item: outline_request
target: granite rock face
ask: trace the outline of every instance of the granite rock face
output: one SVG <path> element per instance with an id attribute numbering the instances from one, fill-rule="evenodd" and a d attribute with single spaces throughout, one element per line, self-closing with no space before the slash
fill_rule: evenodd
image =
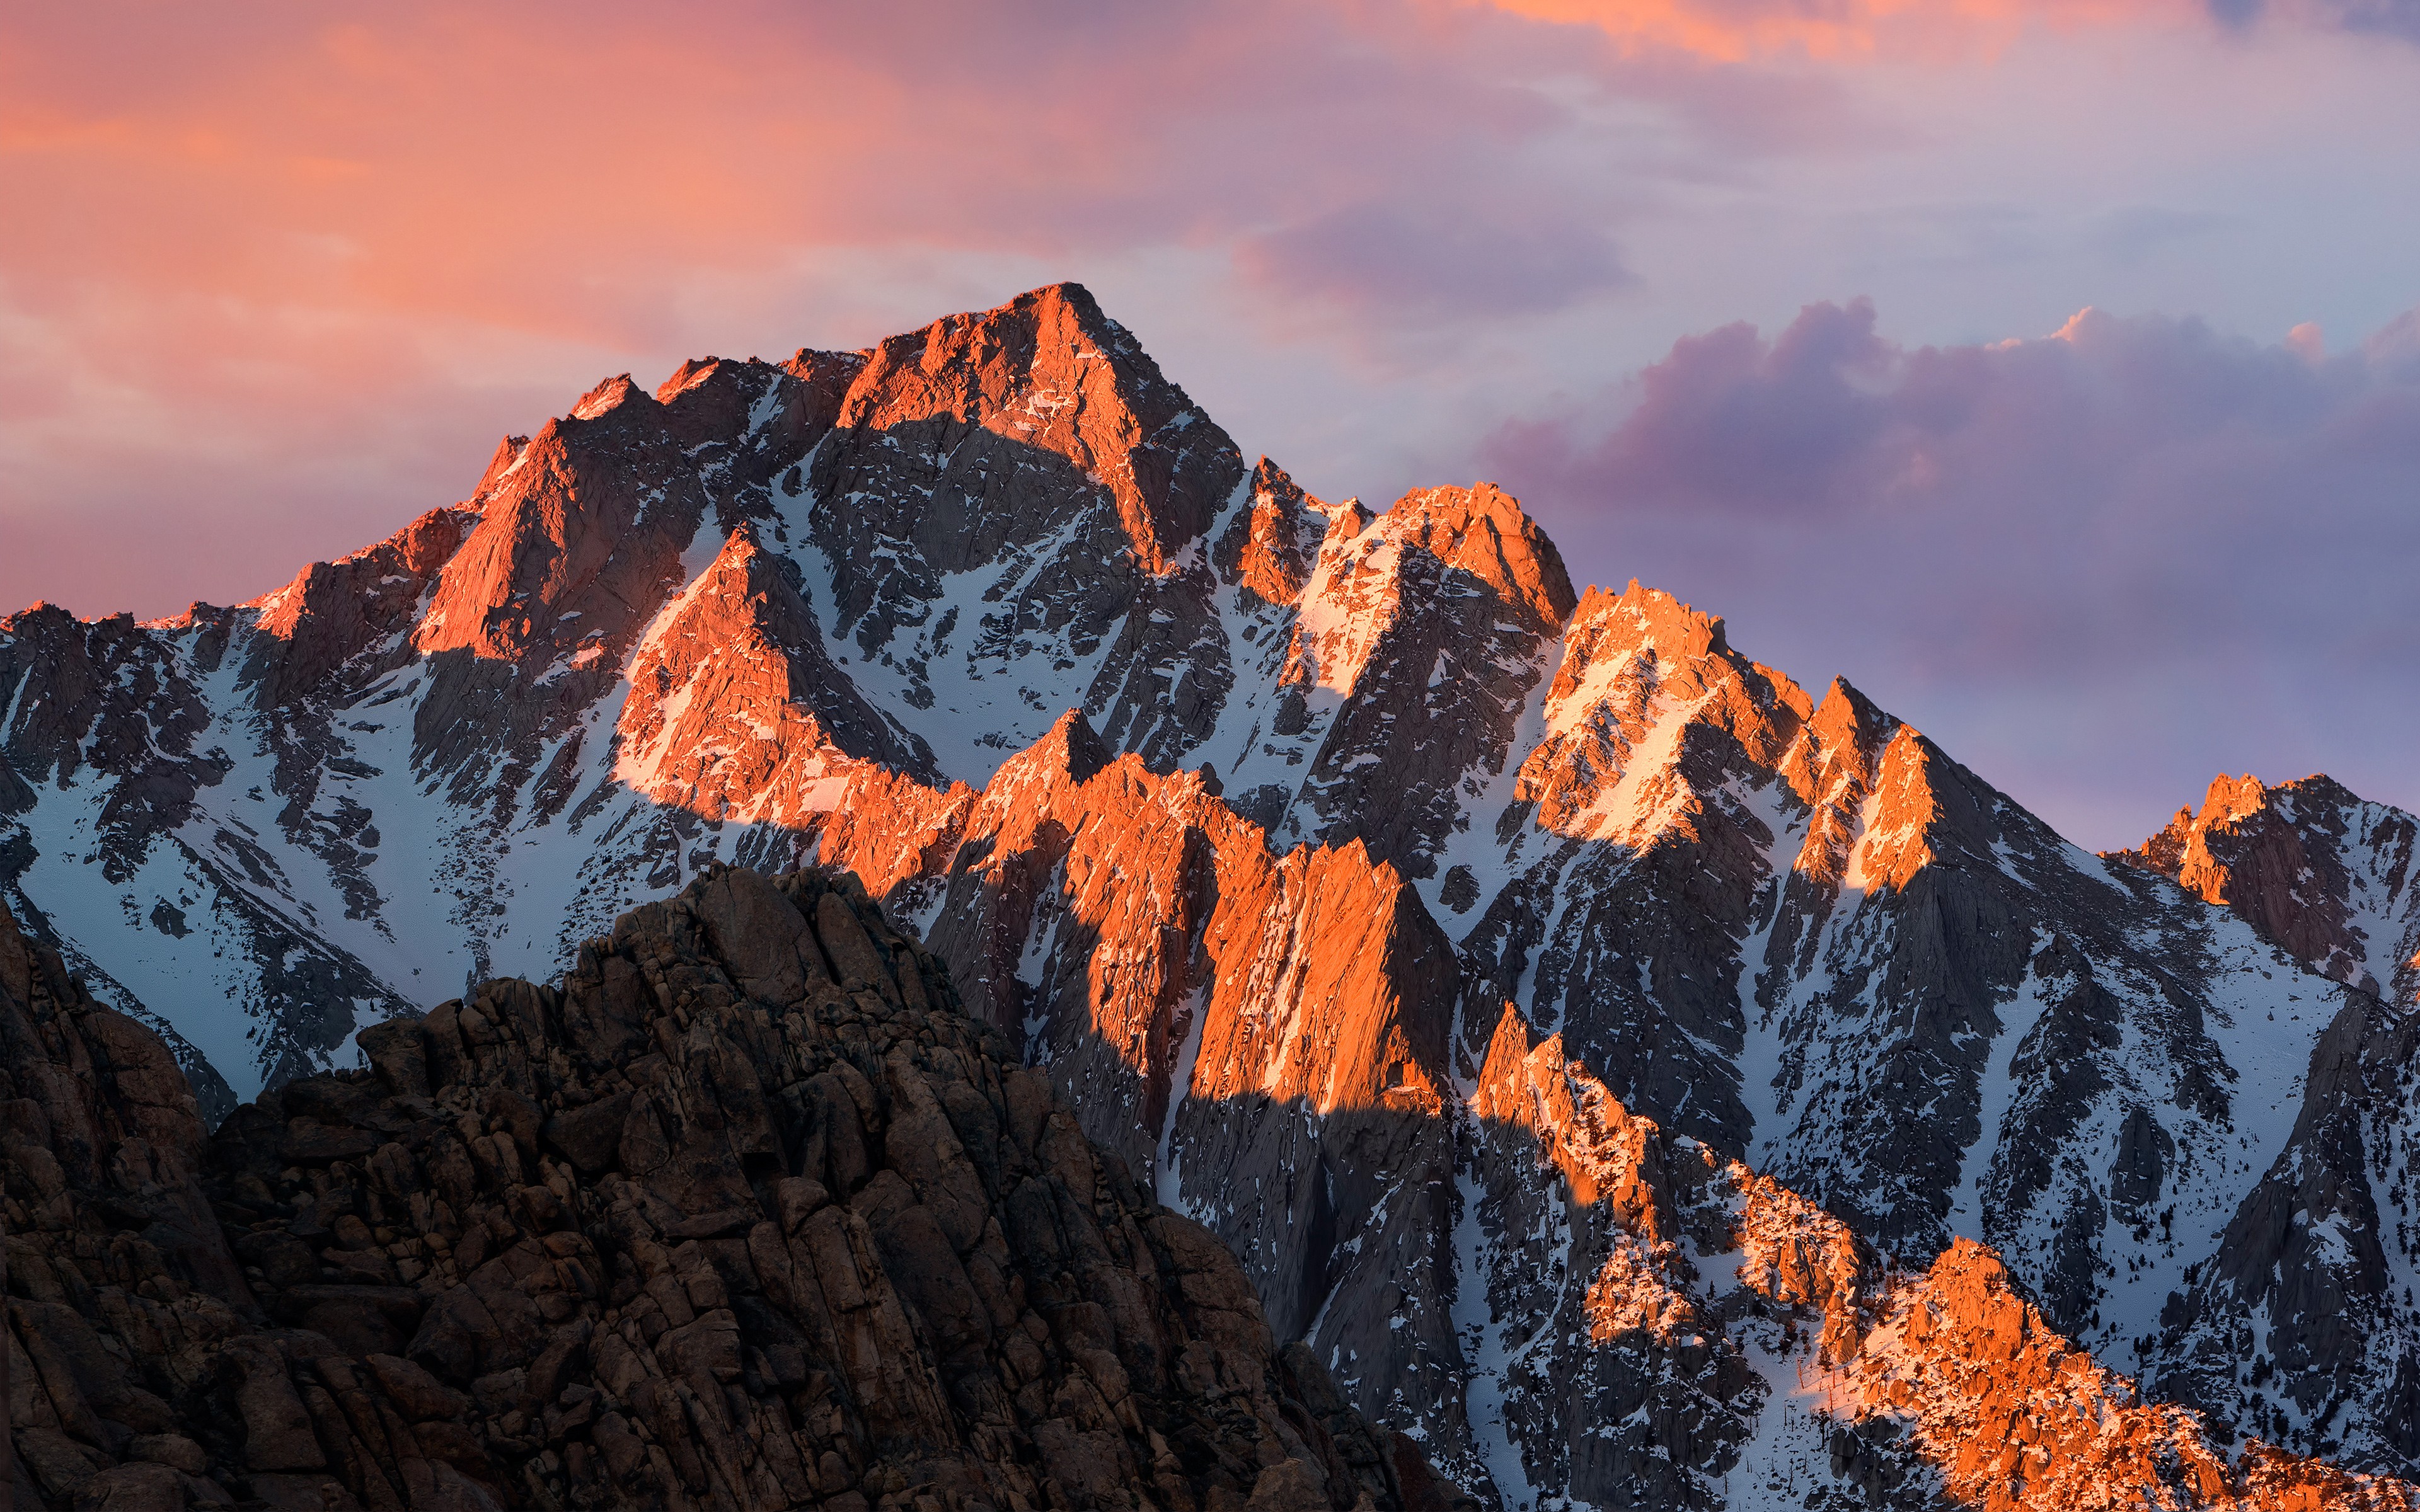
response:
<path id="1" fill-rule="evenodd" d="M 2248 775 L 2214 779 L 2198 811 L 2181 808 L 2170 824 L 2137 849 L 2115 853 L 2110 858 L 2171 877 L 2188 890 L 2242 917 L 2267 939 L 2320 974 L 2402 1003 L 2420 1001 L 2420 870 L 2414 870 L 2420 820 L 2388 805 L 2366 802 L 2322 774 L 2271 788 Z"/>
<path id="2" fill-rule="evenodd" d="M 2289 1140 L 2234 1214 L 2215 1256 L 2188 1274 L 2163 1317 L 2161 1390 L 2241 1430 L 2358 1466 L 2400 1471 L 2420 1458 L 2420 1314 L 2412 1290 L 2420 1272 L 2420 1222 L 2415 1222 L 2415 1156 L 2420 1156 L 2420 1022 L 2409 1010 L 2352 992 L 2313 1054 L 2304 1099 Z"/>
<path id="3" fill-rule="evenodd" d="M 14 1471 L 19 1506 L 995 1508 L 1112 1506 L 1300 1512 L 1454 1505 L 1412 1445 L 1350 1412 L 1313 1359 L 1273 1335 L 1233 1256 L 1198 1226 L 1148 1201 L 1115 1154 L 1092 1146 L 1042 1074 L 1017 1067 L 997 1033 L 962 1015 L 939 963 L 892 929 L 853 881 L 727 870 L 622 918 L 558 985 L 491 981 L 472 997 L 365 1032 L 369 1071 L 303 1077 L 240 1110 L 208 1140 L 188 1086 L 155 1036 L 89 999 L 0 915 L 0 1036 L 5 1036 Z"/>

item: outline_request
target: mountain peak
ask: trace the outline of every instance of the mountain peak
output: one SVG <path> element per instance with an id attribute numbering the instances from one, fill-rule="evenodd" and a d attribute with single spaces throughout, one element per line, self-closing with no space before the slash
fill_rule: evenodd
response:
<path id="1" fill-rule="evenodd" d="M 2196 822 L 2204 826 L 2243 817 L 2268 807 L 2269 790 L 2257 777 L 2247 773 L 2237 779 L 2222 773 L 2212 779 Z"/>
<path id="2" fill-rule="evenodd" d="M 711 820 L 778 821 L 803 827 L 817 803 L 818 781 L 843 767 L 843 759 L 878 763 L 924 781 L 935 778 L 929 752 L 896 731 L 833 667 L 786 561 L 764 549 L 752 520 L 731 529 L 715 559 L 661 614 L 631 658 L 628 696 L 617 724 L 616 778 L 631 789 Z M 603 660 L 608 652 L 598 640 L 573 651 L 567 664 L 578 669 Z"/>
<path id="3" fill-rule="evenodd" d="M 2255 777 L 2220 775 L 2210 784 L 2199 810 L 2180 807 L 2167 825 L 2135 848 L 2106 853 L 2107 860 L 2164 874 L 2205 902 L 2237 914 L 2265 938 L 2330 979 L 2404 998 L 2420 987 L 2420 901 L 2410 883 L 2420 821 L 2388 806 L 2366 803 L 2323 773 L 2272 787 Z"/>
<path id="4" fill-rule="evenodd" d="M 1493 483 L 1481 481 L 1466 487 L 1449 486 L 1415 490 L 1403 496 L 1388 513 L 1389 534 L 1419 546 L 1448 564 L 1470 573 L 1492 586 L 1511 607 L 1527 611 L 1542 629 L 1559 627 L 1572 615 L 1576 600 L 1559 549 L 1513 498 Z"/>
<path id="5" fill-rule="evenodd" d="M 652 399 L 634 381 L 628 372 L 602 381 L 585 394 L 574 406 L 566 418 L 582 421 L 597 420 L 633 400 L 646 401 Z"/>
<path id="6" fill-rule="evenodd" d="M 1809 732 L 1818 746 L 1832 750 L 1855 752 L 1869 764 L 1900 722 L 1881 709 L 1844 678 L 1835 676 L 1807 721 Z"/>
<path id="7" fill-rule="evenodd" d="M 654 396 L 659 404 L 668 404 L 680 393 L 710 378 L 722 363 L 723 360 L 712 357 L 688 359 L 655 390 Z"/>
<path id="8" fill-rule="evenodd" d="M 1222 574 L 1268 603 L 1291 604 L 1297 600 L 1316 563 L 1319 548 L 1340 509 L 1308 493 L 1265 455 L 1258 459 L 1249 482 L 1250 507 L 1238 513 L 1212 548 L 1213 563 Z"/>
<path id="9" fill-rule="evenodd" d="M 1115 755 L 1078 708 L 1065 710 L 1042 737 L 1001 767 L 1001 777 L 1006 777 L 1014 770 L 1049 779 L 1081 785 L 1115 760 Z"/>
<path id="10" fill-rule="evenodd" d="M 1636 623 L 1636 643 L 1655 646 L 1665 656 L 1687 658 L 1726 655 L 1730 650 L 1723 618 L 1703 613 L 1662 590 L 1643 587 L 1634 577 L 1620 594 L 1609 594 L 1592 583 L 1579 598 L 1572 616 L 1574 624 L 1623 615 Z"/>
<path id="11" fill-rule="evenodd" d="M 994 517 L 959 520 L 940 498 L 930 501 L 922 518 L 895 522 L 900 533 L 934 536 L 918 543 L 946 569 L 956 556 L 988 548 L 1001 531 L 1044 523 L 996 517 L 1046 487 L 1079 498 L 1087 490 L 1063 488 L 1079 481 L 1106 490 L 1138 562 L 1155 576 L 1172 570 L 1179 548 L 1205 533 L 1243 469 L 1235 445 L 1158 367 L 1125 330 L 1109 318 L 1080 284 L 1047 285 L 990 310 L 954 315 L 878 344 L 850 385 L 837 423 L 884 452 L 833 459 L 833 479 L 901 468 L 898 451 L 911 444 L 926 465 L 954 454 L 969 425 L 990 432 L 979 477 L 953 478 L 958 488 L 986 485 L 965 502 Z"/>

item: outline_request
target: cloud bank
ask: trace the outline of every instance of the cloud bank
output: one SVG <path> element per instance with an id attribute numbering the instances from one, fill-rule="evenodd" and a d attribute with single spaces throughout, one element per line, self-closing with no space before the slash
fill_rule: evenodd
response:
<path id="1" fill-rule="evenodd" d="M 1843 673 L 1927 729 L 1970 764 L 2016 785 L 2096 845 L 2131 842 L 2147 816 L 2193 795 L 2218 767 L 2290 778 L 2323 765 L 2367 795 L 2420 806 L 2420 779 L 2408 756 L 2420 740 L 2420 624 L 2410 583 L 2420 556 L 2420 311 L 2333 357 L 2314 329 L 2275 346 L 2221 337 L 2197 321 L 2081 313 L 2051 337 L 1986 345 L 1905 347 L 1880 335 L 1871 302 L 1814 304 L 1772 337 L 1741 324 L 1685 338 L 1631 380 L 1546 420 L 1504 425 L 1482 449 L 1482 463 L 1532 502 L 1575 559 L 1618 563 L 1733 618 L 1735 643 L 1806 680 Z"/>

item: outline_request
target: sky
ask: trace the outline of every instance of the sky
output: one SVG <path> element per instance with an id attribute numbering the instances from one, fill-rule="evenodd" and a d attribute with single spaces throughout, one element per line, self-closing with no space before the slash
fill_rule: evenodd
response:
<path id="1" fill-rule="evenodd" d="M 1733 645 L 1815 689 L 1840 674 L 2086 846 L 2134 843 L 2222 770 L 2284 779 L 2324 769 L 2366 795 L 2420 809 L 2420 627 L 2409 589 L 2420 539 L 2420 0 L 1285 0 L 1165 6 L 992 3 L 178 6 L 93 1 L 0 20 L 0 609 L 48 598 L 86 616 L 245 600 L 469 491 L 501 434 L 528 432 L 614 372 L 655 383 L 686 358 L 853 347 L 1061 278 L 1083 281 L 1251 455 L 1268 453 L 1316 493 L 1385 504 L 1411 486 L 1492 478 L 1524 499 L 1583 583 L 1643 579 L 1729 619 Z"/>

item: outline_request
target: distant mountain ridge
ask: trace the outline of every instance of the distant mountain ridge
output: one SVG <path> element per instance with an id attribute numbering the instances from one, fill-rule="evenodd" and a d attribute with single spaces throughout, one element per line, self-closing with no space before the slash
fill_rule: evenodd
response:
<path id="1" fill-rule="evenodd" d="M 1415 491 L 1384 514 L 1322 501 L 1238 448 L 1078 285 L 1060 285 L 855 352 L 688 363 L 651 394 L 621 377 L 497 453 L 471 498 L 254 603 L 144 625 L 38 607 L 0 623 L 0 890 L 101 997 L 163 1029 L 209 1108 L 345 1058 L 355 1027 L 513 976 L 560 971 L 621 912 L 723 865 L 847 867 L 946 962 L 970 1012 L 1010 1034 L 1102 1145 L 1237 1251 L 1279 1334 L 1306 1340 L 1363 1414 L 1418 1437 L 1441 1471 L 1498 1504 L 1761 1505 L 1823 1486 L 1929 1497 L 1975 1471 L 1780 1431 L 1802 1339 L 1749 1321 L 1823 1299 L 1735 1288 L 1655 1256 L 1684 1226 L 1576 1173 L 1569 1150 L 1608 1138 L 1704 1166 L 1729 1204 L 1757 1180 L 1854 1241 L 1861 1297 L 1979 1242 L 2043 1325 L 2227 1427 L 2372 1473 L 2419 1474 L 2420 1336 L 2406 1292 L 2420 1241 L 2403 1222 L 2416 1119 L 2398 1040 L 2413 1003 L 2412 820 L 2318 779 L 2220 796 L 2133 854 L 2090 856 L 1838 679 L 1819 697 L 1730 647 L 1723 622 L 1645 587 L 1575 592 L 1552 541 L 1492 485 Z M 2275 1291 L 2224 1257 L 2255 1242 L 2292 1252 Z M 1674 1299 L 1641 1315 L 1610 1300 L 1637 1267 Z M 2366 1299 L 2367 1328 L 2329 1324 L 2339 1297 Z"/>

